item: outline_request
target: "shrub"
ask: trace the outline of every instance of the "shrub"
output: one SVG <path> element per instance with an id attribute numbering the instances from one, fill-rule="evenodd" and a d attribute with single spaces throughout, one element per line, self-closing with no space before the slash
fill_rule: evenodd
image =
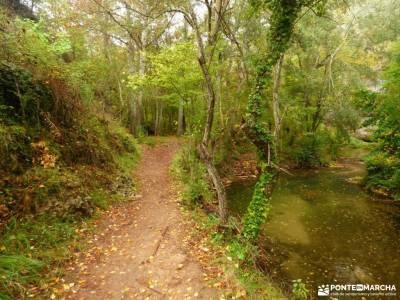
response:
<path id="1" fill-rule="evenodd" d="M 330 133 L 326 130 L 321 130 L 316 133 L 308 133 L 298 139 L 298 141 L 296 142 L 293 150 L 289 152 L 289 156 L 294 160 L 295 164 L 299 167 L 307 168 L 321 166 L 326 165 L 330 159 L 334 158 L 337 154 L 338 144 L 332 137 Z"/>
<path id="2" fill-rule="evenodd" d="M 8 126 L 0 123 L 0 170 L 9 170 L 16 173 L 20 173 L 32 164 L 32 150 L 31 145 L 32 138 L 27 134 L 27 130 L 23 126 L 17 125 L 12 125 Z"/>
<path id="3" fill-rule="evenodd" d="M 128 133 L 127 130 L 121 127 L 117 126 L 111 126 L 111 131 L 112 139 L 117 145 L 119 142 L 122 147 L 122 151 L 125 151 L 134 154 L 136 154 L 138 149 L 136 140 L 135 139 L 132 134 Z"/>
<path id="4" fill-rule="evenodd" d="M 184 188 L 183 195 L 183 199 L 186 203 L 191 205 L 195 204 L 199 204 L 205 201 L 209 201 L 212 197 L 212 193 L 210 190 L 208 180 L 207 182 L 206 170 L 204 166 L 199 159 L 195 151 L 191 147 L 186 147 L 181 150 L 175 158 L 173 162 L 172 168 L 172 172 L 179 181 L 183 184 Z"/>
<path id="5" fill-rule="evenodd" d="M 374 151 L 365 159 L 367 171 L 367 175 L 364 180 L 367 189 L 374 190 L 379 189 L 384 191 L 385 193 L 393 195 L 396 199 L 400 199 L 400 158 L 397 157 L 384 152 Z"/>
<path id="6" fill-rule="evenodd" d="M 374 135 L 374 139 L 377 144 L 375 148 L 366 160 L 367 168 L 367 175 L 365 179 L 366 188 L 382 190 L 400 200 L 400 119 L 400 100 L 399 96 L 400 86 L 400 43 L 394 49 L 394 53 L 392 61 L 384 74 L 385 80 L 385 90 L 378 96 L 379 101 L 377 107 L 377 115 L 373 118 L 377 125 L 377 129 Z"/>

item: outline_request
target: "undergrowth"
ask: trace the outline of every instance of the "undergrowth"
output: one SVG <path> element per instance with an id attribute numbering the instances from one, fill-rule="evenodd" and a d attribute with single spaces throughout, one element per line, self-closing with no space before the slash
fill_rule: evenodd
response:
<path id="1" fill-rule="evenodd" d="M 0 299 L 37 298 L 48 291 L 53 279 L 61 275 L 63 263 L 79 248 L 79 237 L 82 230 L 86 230 L 91 221 L 98 213 L 113 204 L 130 198 L 134 188 L 131 173 L 139 154 L 136 140 L 116 121 L 105 114 L 97 115 L 95 110 L 84 105 L 84 96 L 71 80 L 73 74 L 62 72 L 63 66 L 68 67 L 62 60 L 50 41 L 34 31 L 36 25 L 21 21 L 10 22 L 9 26 L 19 23 L 30 35 L 23 35 L 17 48 L 15 37 L 11 31 L 0 32 L 0 38 L 5 44 L 5 53 L 0 54 Z M 30 38 L 35 38 L 35 43 L 31 42 Z"/>
<path id="2" fill-rule="evenodd" d="M 185 204 L 192 207 L 198 205 L 210 203 L 212 201 L 213 197 L 207 177 L 206 168 L 201 162 L 193 146 L 189 144 L 189 146 L 183 147 L 179 153 L 175 156 L 171 167 L 171 171 L 173 175 L 178 181 L 182 183 L 183 193 L 183 200 Z"/>
<path id="3" fill-rule="evenodd" d="M 24 175 L 32 190 L 27 195 L 32 206 L 37 206 L 33 210 L 16 212 L 5 211 L 11 215 L 3 226 L 0 238 L 0 299 L 10 299 L 33 296 L 46 292 L 53 279 L 59 277 L 62 273 L 64 262 L 70 258 L 74 252 L 80 248 L 80 232 L 101 211 L 106 209 L 114 203 L 128 200 L 133 190 L 133 184 L 130 177 L 128 168 L 134 164 L 137 159 L 132 155 L 121 155 L 116 159 L 123 168 L 118 168 L 110 173 L 88 166 L 81 166 L 65 170 L 32 170 L 34 175 L 30 173 Z M 20 189 L 9 186 L 10 191 Z M 28 190 L 23 185 L 20 190 Z M 41 178 L 37 177 L 39 171 Z"/>
<path id="4" fill-rule="evenodd" d="M 196 244 L 202 243 L 203 248 L 207 249 L 210 254 L 207 261 L 211 266 L 220 270 L 215 277 L 211 279 L 211 284 L 217 287 L 221 287 L 227 299 L 288 299 L 283 293 L 267 275 L 257 268 L 255 262 L 257 255 L 257 249 L 252 245 L 243 241 L 239 241 L 235 235 L 231 233 L 222 233 L 219 229 L 219 221 L 217 216 L 213 213 L 209 214 L 199 207 L 193 208 L 186 207 L 185 213 L 194 223 L 192 231 L 192 238 L 196 240 Z M 230 219 L 230 225 L 231 229 L 237 226 L 236 221 Z M 217 277 L 219 273 L 221 277 Z"/>
<path id="5" fill-rule="evenodd" d="M 241 238 L 237 233 L 240 226 L 238 219 L 231 217 L 225 230 L 221 231 L 217 215 L 208 206 L 212 203 L 213 195 L 207 178 L 205 169 L 198 158 L 194 149 L 189 146 L 180 151 L 176 156 L 171 167 L 171 171 L 181 191 L 180 199 L 184 208 L 184 212 L 194 223 L 191 236 L 195 243 L 208 250 L 209 255 L 208 262 L 214 267 L 222 270 L 223 278 L 215 278 L 210 281 L 216 285 L 223 288 L 226 297 L 240 299 L 286 299 L 283 293 L 264 272 L 258 269 L 256 265 L 257 253 L 257 247 Z M 223 283 L 219 283 L 222 279 Z"/>

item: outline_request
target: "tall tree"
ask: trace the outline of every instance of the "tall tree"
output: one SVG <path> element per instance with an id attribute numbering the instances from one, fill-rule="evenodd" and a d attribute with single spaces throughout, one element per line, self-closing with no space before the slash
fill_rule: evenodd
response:
<path id="1" fill-rule="evenodd" d="M 206 167 L 217 194 L 219 206 L 219 212 L 221 223 L 226 223 L 228 218 L 226 194 L 224 186 L 213 161 L 212 153 L 209 149 L 215 113 L 216 93 L 215 85 L 210 70 L 214 61 L 214 57 L 218 40 L 222 29 L 223 19 L 228 7 L 228 0 L 223 0 L 211 1 L 207 0 L 199 2 L 206 8 L 205 33 L 202 29 L 201 22 L 195 9 L 196 2 L 192 2 L 188 0 L 178 5 L 172 5 L 170 11 L 182 13 L 186 21 L 192 28 L 198 51 L 198 62 L 203 75 L 206 93 L 207 105 L 206 117 L 202 139 L 198 147 L 199 154 Z M 205 42 L 204 39 L 204 34 L 208 35 Z"/>
<path id="2" fill-rule="evenodd" d="M 265 86 L 272 81 L 274 67 L 280 60 L 282 56 L 289 47 L 294 27 L 299 14 L 304 7 L 312 5 L 314 1 L 310 0 L 279 0 L 257 1 L 255 0 L 251 2 L 256 12 L 266 8 L 272 13 L 269 19 L 269 31 L 267 37 L 267 50 L 257 62 L 255 82 L 253 89 L 249 97 L 248 102 L 247 114 L 244 119 L 244 123 L 242 127 L 247 136 L 257 148 L 259 154 L 261 174 L 255 187 L 253 196 L 248 208 L 246 216 L 245 215 L 243 237 L 253 243 L 256 240 L 261 226 L 264 222 L 268 214 L 269 204 L 277 174 L 275 161 L 277 158 L 273 156 L 274 142 L 273 133 L 262 121 L 262 114 L 265 109 L 263 106 L 264 90 Z"/>

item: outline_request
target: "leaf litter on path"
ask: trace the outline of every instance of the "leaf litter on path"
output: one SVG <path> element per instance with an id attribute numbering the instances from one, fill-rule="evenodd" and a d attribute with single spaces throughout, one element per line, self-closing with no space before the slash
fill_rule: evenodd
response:
<path id="1" fill-rule="evenodd" d="M 100 219 L 96 228 L 97 234 L 87 238 L 88 249 L 83 252 L 78 252 L 75 260 L 71 262 L 63 282 L 69 288 L 63 289 L 54 289 L 55 298 L 76 299 L 190 299 L 220 299 L 218 289 L 206 282 L 204 278 L 214 278 L 199 260 L 198 250 L 192 249 L 197 246 L 190 243 L 189 230 L 191 226 L 181 213 L 181 208 L 177 200 L 177 194 L 174 188 L 169 175 L 169 166 L 173 157 L 180 145 L 177 139 L 171 139 L 170 142 L 152 147 L 144 146 L 141 159 L 135 171 L 135 177 L 140 193 L 134 197 L 134 201 L 111 208 Z M 200 245 L 203 249 L 202 253 L 208 254 L 205 246 Z M 210 274 L 205 277 L 203 273 Z"/>

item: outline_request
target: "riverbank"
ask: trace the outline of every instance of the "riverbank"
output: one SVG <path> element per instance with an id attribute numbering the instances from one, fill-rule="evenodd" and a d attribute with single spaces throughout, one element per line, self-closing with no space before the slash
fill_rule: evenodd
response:
<path id="1" fill-rule="evenodd" d="M 213 278 L 216 285 L 222 287 L 227 298 L 232 297 L 236 299 L 286 299 L 290 296 L 291 292 L 284 293 L 279 286 L 257 267 L 255 260 L 244 260 L 242 247 L 234 242 L 238 231 L 239 221 L 232 216 L 226 228 L 222 229 L 217 215 L 215 200 L 212 196 L 205 171 L 189 143 L 174 159 L 171 170 L 178 186 L 180 202 L 184 213 L 192 222 L 190 243 L 200 246 L 197 251 L 204 262 L 204 267 L 213 269 L 217 276 Z"/>
<path id="2" fill-rule="evenodd" d="M 319 170 L 343 168 L 350 168 L 360 170 L 356 176 L 346 179 L 351 183 L 359 185 L 362 188 L 376 198 L 375 201 L 382 201 L 388 203 L 392 203 L 396 204 L 398 201 L 394 199 L 393 195 L 387 191 L 387 189 L 374 186 L 366 187 L 366 178 L 367 174 L 365 161 L 375 144 L 370 142 L 356 141 L 354 138 L 352 143 L 341 148 L 337 157 L 325 165 L 306 168 L 301 168 L 292 161 L 287 159 L 281 162 L 280 167 L 289 172 L 299 170 Z M 223 181 L 225 186 L 228 187 L 233 183 L 243 181 L 250 181 L 258 177 L 259 171 L 257 165 L 257 155 L 253 152 L 244 152 L 246 153 L 237 154 L 230 160 L 229 167 L 223 167 Z M 285 176 L 285 171 L 281 173 Z"/>
<path id="3" fill-rule="evenodd" d="M 395 259 L 399 254 L 400 245 L 398 241 L 399 227 L 398 217 L 400 207 L 376 200 L 368 194 L 357 184 L 352 183 L 349 179 L 362 176 L 365 167 L 360 163 L 353 164 L 348 161 L 343 161 L 331 167 L 305 170 L 291 170 L 294 176 L 282 175 L 279 179 L 271 201 L 272 210 L 268 221 L 263 227 L 259 245 L 262 249 L 264 265 L 263 270 L 288 292 L 291 288 L 292 280 L 301 279 L 310 291 L 310 295 L 315 295 L 317 286 L 321 284 L 340 282 L 357 283 L 399 282 L 400 265 Z M 231 214 L 241 217 L 245 212 L 253 191 L 254 179 L 242 182 L 238 181 L 230 185 L 227 190 Z M 371 254 L 375 257 L 374 261 L 370 260 Z"/>

